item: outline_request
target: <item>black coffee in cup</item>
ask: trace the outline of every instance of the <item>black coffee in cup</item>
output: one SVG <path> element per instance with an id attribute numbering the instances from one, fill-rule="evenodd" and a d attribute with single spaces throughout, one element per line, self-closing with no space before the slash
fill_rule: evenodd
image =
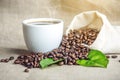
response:
<path id="1" fill-rule="evenodd" d="M 29 22 L 28 24 L 37 25 L 46 25 L 57 24 L 61 22 L 58 21 L 37 21 L 33 22 Z"/>

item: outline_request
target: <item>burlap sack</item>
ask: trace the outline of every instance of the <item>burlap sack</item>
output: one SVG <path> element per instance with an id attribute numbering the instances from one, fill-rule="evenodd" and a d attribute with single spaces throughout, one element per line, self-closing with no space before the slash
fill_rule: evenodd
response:
<path id="1" fill-rule="evenodd" d="M 99 33 L 96 39 L 92 45 L 90 45 L 90 48 L 96 49 L 100 50 L 105 53 L 120 53 L 120 44 L 119 39 L 120 41 L 120 35 L 119 35 L 120 33 L 116 28 L 112 26 L 105 15 L 97 11 L 87 11 L 89 12 L 84 12 L 79 14 L 75 16 L 71 23 L 66 32 L 67 35 L 70 29 L 73 29 L 71 30 L 75 29 L 79 29 L 84 27 L 88 27 L 93 28 L 99 30 Z"/>

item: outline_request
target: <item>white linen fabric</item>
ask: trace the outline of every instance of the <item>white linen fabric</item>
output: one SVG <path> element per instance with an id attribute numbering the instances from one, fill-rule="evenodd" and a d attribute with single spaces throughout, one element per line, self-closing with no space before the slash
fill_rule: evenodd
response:
<path id="1" fill-rule="evenodd" d="M 119 39 L 120 41 L 120 37 L 119 33 L 120 34 L 119 30 L 112 26 L 105 15 L 97 11 L 86 11 L 88 12 L 83 12 L 75 16 L 72 21 L 70 25 L 66 31 L 66 34 L 70 33 L 69 32 L 69 30 L 78 29 L 85 27 L 86 28 L 91 28 L 99 30 L 99 33 L 96 39 L 92 45 L 90 45 L 90 48 L 96 49 L 100 50 L 105 53 L 119 53 L 120 51 L 120 46 Z"/>

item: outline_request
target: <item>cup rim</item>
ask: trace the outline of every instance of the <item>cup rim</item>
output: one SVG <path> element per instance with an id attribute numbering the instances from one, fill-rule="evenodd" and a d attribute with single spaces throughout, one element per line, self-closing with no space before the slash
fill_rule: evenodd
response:
<path id="1" fill-rule="evenodd" d="M 22 21 L 22 24 L 25 25 L 29 25 L 29 27 L 41 27 L 38 25 L 34 26 L 33 24 L 28 24 L 26 23 L 37 21 L 55 21 L 59 22 L 55 24 L 51 24 L 48 26 L 52 25 L 56 25 L 59 24 L 64 23 L 62 19 L 52 18 L 29 18 L 31 19 L 26 19 Z M 49 25 L 45 25 L 43 26 L 47 26 Z"/>

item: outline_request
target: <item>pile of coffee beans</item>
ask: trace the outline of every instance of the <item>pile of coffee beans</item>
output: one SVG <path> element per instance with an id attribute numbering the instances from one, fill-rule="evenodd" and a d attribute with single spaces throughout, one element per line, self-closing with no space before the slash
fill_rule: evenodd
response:
<path id="1" fill-rule="evenodd" d="M 98 32 L 98 31 L 94 29 L 89 28 L 87 29 L 71 30 L 70 31 L 67 36 L 66 34 L 65 36 L 64 34 L 63 39 L 59 48 L 58 48 L 46 53 L 32 53 L 28 55 L 24 55 L 18 56 L 18 57 L 14 62 L 15 64 L 19 64 L 23 65 L 28 68 L 39 68 L 39 64 L 40 60 L 47 58 L 53 58 L 55 60 L 63 59 L 63 61 L 58 63 L 60 65 L 76 65 L 76 60 L 81 59 L 87 59 L 87 56 L 90 49 L 87 47 L 81 44 L 91 45 L 93 43 L 97 36 Z"/>
<path id="2" fill-rule="evenodd" d="M 28 68 L 38 68 L 39 66 L 39 61 L 44 58 L 42 58 L 43 56 L 43 54 L 42 53 L 36 54 L 37 53 L 32 53 L 28 55 L 22 55 L 17 57 L 17 58 L 14 62 L 14 64 L 19 64 L 23 65 Z"/>

